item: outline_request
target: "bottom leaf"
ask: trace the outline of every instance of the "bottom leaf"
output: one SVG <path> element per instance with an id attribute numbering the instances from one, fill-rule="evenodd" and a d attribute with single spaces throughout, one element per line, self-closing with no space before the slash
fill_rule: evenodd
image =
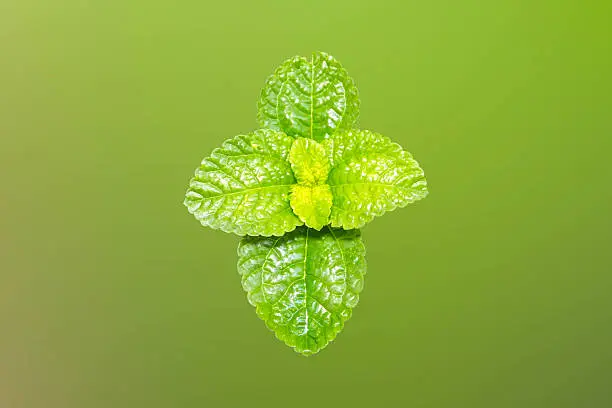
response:
<path id="1" fill-rule="evenodd" d="M 281 237 L 244 237 L 238 248 L 238 268 L 249 302 L 256 307 L 257 314 L 276 335 L 281 340 L 301 354 L 308 355 L 315 354 L 329 344 L 343 328 L 345 321 L 350 318 L 353 308 L 358 304 L 358 296 L 363 287 L 363 276 L 366 271 L 365 249 L 359 230 L 345 230 L 326 227 L 321 231 L 302 227 Z"/>

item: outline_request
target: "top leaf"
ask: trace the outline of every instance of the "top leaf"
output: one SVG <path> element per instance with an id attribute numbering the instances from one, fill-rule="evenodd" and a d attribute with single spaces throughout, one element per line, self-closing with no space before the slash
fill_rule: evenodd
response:
<path id="1" fill-rule="evenodd" d="M 303 57 L 294 57 L 286 61 L 267 80 L 258 103 L 258 120 L 261 127 L 282 131 L 291 136 L 310 138 L 320 141 L 329 137 L 338 129 L 349 129 L 354 125 L 359 114 L 359 101 L 357 88 L 353 80 L 337 60 L 324 52 L 315 52 L 310 60 Z"/>

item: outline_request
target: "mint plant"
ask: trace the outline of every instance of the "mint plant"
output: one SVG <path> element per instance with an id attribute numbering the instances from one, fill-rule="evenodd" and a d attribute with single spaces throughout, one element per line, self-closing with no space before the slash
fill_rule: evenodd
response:
<path id="1" fill-rule="evenodd" d="M 282 64 L 267 80 L 258 103 L 259 130 L 227 140 L 201 162 L 189 184 L 184 202 L 189 211 L 202 225 L 243 236 L 238 248 L 238 269 L 248 300 L 256 309 L 258 315 L 280 340 L 305 356 L 317 353 L 335 339 L 358 302 L 366 270 L 365 249 L 359 229 L 378 216 L 426 197 L 428 192 L 423 170 L 407 151 L 380 134 L 355 128 L 360 106 L 356 84 L 337 60 L 325 53 L 316 51 L 310 59 L 294 57 Z"/>

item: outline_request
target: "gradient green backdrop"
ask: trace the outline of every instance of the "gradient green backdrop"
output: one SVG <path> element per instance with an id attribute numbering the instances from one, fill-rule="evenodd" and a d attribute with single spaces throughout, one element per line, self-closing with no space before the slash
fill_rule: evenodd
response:
<path id="1" fill-rule="evenodd" d="M 0 11 L 0 408 L 310 407 L 315 406 L 522 408 L 604 408 L 612 406 L 612 217 L 611 168 L 612 106 L 610 1 L 529 0 L 329 1 L 1 0 Z M 369 268 L 361 303 L 336 342 L 316 356 L 304 359 L 273 338 L 247 303 L 235 268 L 237 237 L 200 227 L 181 204 L 188 181 L 199 161 L 226 138 L 255 129 L 255 101 L 267 75 L 288 56 L 323 50 L 337 57 L 357 80 L 362 100 L 361 126 L 388 135 L 413 153 L 426 170 L 432 194 L 424 201 L 380 218 L 364 229 Z"/>

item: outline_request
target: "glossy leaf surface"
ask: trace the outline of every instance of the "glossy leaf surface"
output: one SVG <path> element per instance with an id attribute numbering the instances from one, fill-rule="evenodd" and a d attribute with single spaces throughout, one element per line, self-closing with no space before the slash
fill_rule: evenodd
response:
<path id="1" fill-rule="evenodd" d="M 283 63 L 267 81 L 262 91 L 258 106 L 258 119 L 261 127 L 280 130 L 292 136 L 311 138 L 320 141 L 330 136 L 338 129 L 349 129 L 354 125 L 359 114 L 359 98 L 355 83 L 338 61 L 328 54 L 321 52 L 315 52 L 310 59 L 302 57 L 294 57 Z"/>
<path id="2" fill-rule="evenodd" d="M 288 157 L 294 139 L 281 132 L 263 129 L 248 135 L 237 136 L 223 143 L 222 147 L 214 150 L 211 155 L 203 160 L 189 184 L 184 203 L 188 209 L 203 225 L 239 235 L 250 235 L 279 236 L 304 224 L 293 212 L 289 202 L 291 186 L 296 183 Z"/>
<path id="3" fill-rule="evenodd" d="M 333 195 L 333 204 L 330 218 L 332 227 L 341 227 L 347 229 L 360 228 L 376 217 L 390 211 L 426 197 L 428 193 L 424 172 L 410 154 L 384 136 L 368 131 L 349 130 L 338 133 L 322 143 L 330 159 L 331 169 L 327 180 Z"/>
<path id="4" fill-rule="evenodd" d="M 308 355 L 316 353 L 329 344 L 343 328 L 345 322 L 350 316 L 358 301 L 358 296 L 363 287 L 363 276 L 366 270 L 365 250 L 358 230 L 337 230 L 326 228 L 320 232 L 302 227 L 279 238 L 267 237 L 246 237 L 240 242 L 238 268 L 249 302 L 256 307 L 257 314 L 276 335 L 281 340 L 301 354 Z"/>

